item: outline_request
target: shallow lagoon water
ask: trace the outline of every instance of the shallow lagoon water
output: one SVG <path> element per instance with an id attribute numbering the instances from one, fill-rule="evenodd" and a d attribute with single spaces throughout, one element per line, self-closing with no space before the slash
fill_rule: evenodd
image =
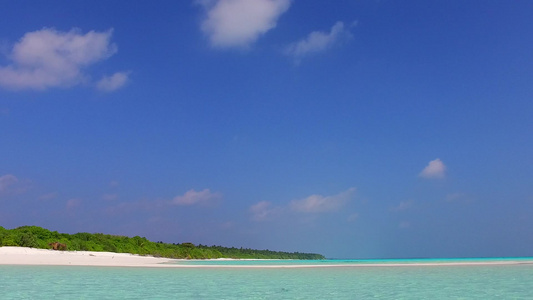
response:
<path id="1" fill-rule="evenodd" d="M 318 267 L 325 266 L 347 266 L 370 265 L 403 265 L 426 264 L 459 264 L 472 263 L 476 264 L 491 263 L 529 263 L 533 264 L 533 257 L 505 257 L 501 258 L 450 258 L 396 259 L 339 259 L 317 260 L 256 260 L 252 259 L 234 260 L 191 260 L 179 261 L 175 264 L 183 265 L 200 266 L 255 266 L 259 267 L 266 266 L 314 266 Z"/>
<path id="2" fill-rule="evenodd" d="M 320 263 L 337 263 L 337 267 L 295 268 L 261 268 L 260 264 L 280 263 L 280 261 L 194 261 L 188 264 L 245 264 L 252 267 L 254 262 L 258 268 L 236 268 L 214 267 L 192 268 L 155 268 L 109 267 L 41 266 L 0 266 L 0 283 L 1 299 L 376 299 L 532 299 L 533 265 L 528 263 L 510 265 L 414 266 L 383 267 L 379 266 L 342 266 L 347 262 L 335 261 L 321 261 Z M 284 265 L 290 261 L 281 261 Z"/>

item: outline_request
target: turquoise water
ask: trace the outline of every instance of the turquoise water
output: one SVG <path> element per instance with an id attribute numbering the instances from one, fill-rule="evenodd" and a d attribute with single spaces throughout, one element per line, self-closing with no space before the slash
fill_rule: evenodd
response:
<path id="1" fill-rule="evenodd" d="M 350 259 L 309 260 L 199 260 L 181 261 L 175 264 L 184 265 L 226 266 L 284 266 L 297 265 L 295 266 L 308 265 L 320 266 L 329 265 L 341 265 L 394 264 L 392 265 L 401 264 L 442 264 L 465 263 L 482 263 L 505 262 L 533 262 L 533 257 L 505 257 L 501 258 L 459 258 L 405 259 L 362 259 L 358 260 Z"/>
<path id="2" fill-rule="evenodd" d="M 54 266 L 0 266 L 0 299 L 377 299 L 533 299 L 533 265 L 525 263 L 513 265 L 437 266 L 379 267 L 348 267 L 344 266 L 317 268 L 133 268 Z M 232 263 L 251 263 L 251 261 L 240 261 Z"/>

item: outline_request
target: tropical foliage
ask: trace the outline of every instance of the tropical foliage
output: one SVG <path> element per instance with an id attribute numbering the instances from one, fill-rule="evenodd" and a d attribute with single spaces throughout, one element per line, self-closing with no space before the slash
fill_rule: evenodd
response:
<path id="1" fill-rule="evenodd" d="M 195 245 L 191 243 L 172 244 L 159 242 L 152 242 L 143 237 L 136 236 L 132 237 L 113 235 L 98 233 L 93 234 L 89 233 L 80 233 L 72 234 L 60 233 L 36 226 L 24 226 L 13 229 L 6 229 L 0 226 L 0 246 L 16 246 L 49 249 L 51 248 L 50 243 L 58 242 L 66 245 L 68 250 L 85 251 L 101 251 L 121 253 L 129 253 L 143 255 L 150 255 L 158 257 L 195 259 L 228 258 L 236 258 L 279 259 L 324 259 L 324 256 L 319 254 L 292 252 L 293 253 L 265 250 L 259 250 L 240 248 L 230 248 L 219 246 L 215 246 Z"/>

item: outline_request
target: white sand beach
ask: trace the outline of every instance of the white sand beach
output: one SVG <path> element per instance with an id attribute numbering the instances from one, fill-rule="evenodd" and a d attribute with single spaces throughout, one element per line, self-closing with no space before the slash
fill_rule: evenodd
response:
<path id="1" fill-rule="evenodd" d="M 165 258 L 159 258 L 148 256 L 143 256 L 121 253 L 102 252 L 80 251 L 63 251 L 44 249 L 40 249 L 21 247 L 9 247 L 5 246 L 0 248 L 0 265 L 47 265 L 92 266 L 112 266 L 135 267 L 162 267 L 169 266 L 163 264 L 174 260 Z"/>
<path id="2" fill-rule="evenodd" d="M 431 262 L 425 263 L 376 263 L 330 264 L 326 263 L 318 265 L 314 264 L 247 265 L 212 265 L 190 264 L 178 264 L 187 260 L 179 259 L 160 258 L 149 256 L 143 256 L 121 253 L 82 251 L 61 251 L 55 250 L 5 246 L 0 248 L 0 265 L 45 265 L 68 266 L 99 266 L 122 267 L 149 267 L 212 268 L 222 267 L 226 268 L 230 267 L 243 268 L 294 268 L 339 267 L 393 267 L 426 266 L 450 266 L 495 265 L 533 264 L 531 260 L 523 260 L 519 261 L 511 260 L 502 260 L 477 262 L 473 261 L 436 263 Z"/>

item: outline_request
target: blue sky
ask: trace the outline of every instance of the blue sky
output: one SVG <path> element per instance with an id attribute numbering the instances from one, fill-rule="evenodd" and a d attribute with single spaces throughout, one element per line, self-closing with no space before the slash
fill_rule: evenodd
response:
<path id="1" fill-rule="evenodd" d="M 533 137 L 533 29 L 531 1 L 336 1 L 260 0 L 137 1 L 127 4 L 122 1 L 20 1 L 3 2 L 0 25 L 0 226 L 11 228 L 24 225 L 36 225 L 63 232 L 93 232 L 145 236 L 151 240 L 321 253 L 329 257 L 358 258 L 498 256 L 532 256 L 533 235 Z"/>

